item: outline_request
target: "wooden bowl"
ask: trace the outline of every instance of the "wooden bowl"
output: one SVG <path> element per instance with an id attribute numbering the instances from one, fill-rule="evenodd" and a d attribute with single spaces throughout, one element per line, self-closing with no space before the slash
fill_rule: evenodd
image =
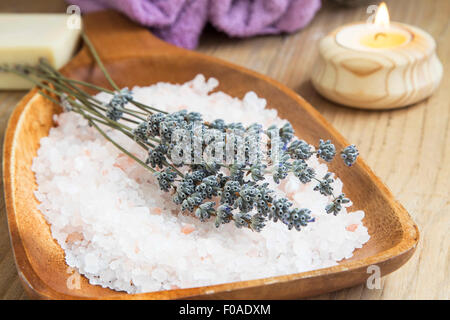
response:
<path id="1" fill-rule="evenodd" d="M 363 221 L 371 236 L 370 240 L 349 259 L 336 266 L 313 271 L 261 279 L 185 289 L 180 289 L 131 295 L 89 284 L 86 278 L 82 277 L 79 290 L 68 285 L 74 272 L 65 263 L 63 251 L 52 237 L 49 226 L 37 208 L 38 203 L 33 193 L 37 187 L 31 165 L 39 147 L 40 139 L 48 134 L 50 128 L 54 125 L 52 115 L 60 111 L 59 107 L 39 95 L 34 89 L 23 98 L 11 116 L 5 136 L 3 173 L 9 229 L 17 268 L 21 280 L 30 297 L 45 299 L 177 299 L 181 298 L 214 299 L 222 298 L 235 299 L 274 299 L 297 298 L 321 294 L 363 283 L 371 275 L 367 269 L 370 265 L 378 265 L 383 276 L 397 269 L 409 259 L 415 250 L 419 237 L 418 228 L 404 209 L 362 160 L 358 160 L 351 170 L 339 161 L 331 167 L 345 183 L 344 191 L 354 202 L 353 210 L 362 209 L 367 213 Z M 190 80 L 198 73 L 219 79 L 220 85 L 219 90 L 240 98 L 250 89 L 267 99 L 269 106 L 278 110 L 280 117 L 289 119 L 300 137 L 313 143 L 320 138 L 332 139 L 338 149 L 348 145 L 344 138 L 310 105 L 293 91 L 267 77 L 209 56 L 177 48 L 157 39 L 148 32 L 117 13 L 107 11 L 84 16 L 85 30 L 98 50 L 113 78 L 117 81 L 119 86 L 150 85 L 160 81 L 181 83 Z M 62 71 L 68 76 L 107 86 L 105 78 L 93 62 L 85 47 Z"/>

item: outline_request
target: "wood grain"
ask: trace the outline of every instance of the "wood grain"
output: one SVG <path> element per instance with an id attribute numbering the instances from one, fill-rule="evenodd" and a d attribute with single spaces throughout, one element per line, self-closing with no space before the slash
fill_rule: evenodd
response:
<path id="1" fill-rule="evenodd" d="M 311 82 L 318 92 L 333 102 L 360 109 L 390 109 L 399 108 L 410 105 L 428 98 L 437 88 L 442 78 L 442 65 L 436 54 L 436 45 L 434 40 L 429 34 L 414 26 L 396 23 L 390 23 L 396 27 L 408 31 L 412 39 L 404 45 L 386 50 L 373 50 L 369 52 L 351 49 L 340 44 L 337 38 L 341 30 L 352 28 L 355 24 L 348 24 L 334 30 L 321 40 L 319 46 L 319 56 L 311 75 Z"/>
<path id="2" fill-rule="evenodd" d="M 294 89 L 311 103 L 350 141 L 358 145 L 362 155 L 418 223 L 422 239 L 413 258 L 399 270 L 383 278 L 381 290 L 370 290 L 362 285 L 317 297 L 321 299 L 421 299 L 449 299 L 449 200 L 450 143 L 449 139 L 450 83 L 448 75 L 450 71 L 450 32 L 449 28 L 450 2 L 445 0 L 435 1 L 405 1 L 388 1 L 392 19 L 419 26 L 432 34 L 438 45 L 437 51 L 444 65 L 444 77 L 438 91 L 426 101 L 408 108 L 394 111 L 376 112 L 346 109 L 324 100 L 314 90 L 309 81 L 312 66 L 317 56 L 317 45 L 320 38 L 341 24 L 366 19 L 365 8 L 346 9 L 326 3 L 310 26 L 294 35 L 260 37 L 243 40 L 232 40 L 209 29 L 202 38 L 199 51 L 242 65 L 268 75 Z M 0 217 L 0 297 L 11 299 L 25 298 L 24 292 L 19 286 L 8 239 L 3 200 L 1 206 L 3 213 Z M 61 0 L 33 2 L 33 8 L 27 7 L 25 1 L 3 0 L 0 5 L 1 11 L 60 11 L 65 8 Z M 13 107 L 24 94 L 16 92 L 2 92 L 0 96 L 0 124 L 2 134 Z"/>

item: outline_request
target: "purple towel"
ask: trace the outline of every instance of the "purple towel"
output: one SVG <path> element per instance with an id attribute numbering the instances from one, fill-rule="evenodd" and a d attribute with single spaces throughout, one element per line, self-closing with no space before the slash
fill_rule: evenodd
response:
<path id="1" fill-rule="evenodd" d="M 196 47 L 202 30 L 208 21 L 218 29 L 233 37 L 246 37 L 264 34 L 273 34 L 296 31 L 309 23 L 320 7 L 320 0 L 68 0 L 69 3 L 77 5 L 81 7 L 82 12 L 88 12 L 111 8 L 122 12 L 138 23 L 151 28 L 154 33 L 165 40 L 175 45 L 191 49 Z"/>

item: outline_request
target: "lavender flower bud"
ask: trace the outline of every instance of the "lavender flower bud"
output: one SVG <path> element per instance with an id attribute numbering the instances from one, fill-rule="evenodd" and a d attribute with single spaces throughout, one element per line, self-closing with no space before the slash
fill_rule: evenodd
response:
<path id="1" fill-rule="evenodd" d="M 186 121 L 189 122 L 198 122 L 202 121 L 202 115 L 200 113 L 196 112 L 189 112 L 185 117 Z"/>
<path id="2" fill-rule="evenodd" d="M 311 146 L 309 144 L 302 140 L 296 140 L 291 143 L 287 149 L 287 153 L 289 154 L 292 159 L 301 159 L 306 160 L 310 158 L 313 153 L 311 150 Z"/>
<path id="3" fill-rule="evenodd" d="M 148 122 L 144 121 L 140 123 L 139 123 L 137 127 L 133 129 L 132 133 L 135 137 L 135 140 L 142 140 L 146 141 L 148 137 L 147 133 L 148 129 Z"/>
<path id="4" fill-rule="evenodd" d="M 240 228 L 243 227 L 248 227 L 251 220 L 251 215 L 247 213 L 238 213 L 233 216 L 236 227 Z"/>
<path id="5" fill-rule="evenodd" d="M 310 214 L 312 214 L 310 210 L 306 208 L 298 209 L 300 208 L 296 208 L 290 211 L 290 218 L 289 222 L 288 227 L 293 226 L 290 228 L 295 227 L 296 231 L 300 231 L 302 226 L 307 226 L 308 222 L 312 222 Z"/>
<path id="6" fill-rule="evenodd" d="M 356 149 L 355 145 L 351 145 L 349 146 L 348 146 L 341 151 L 341 157 L 344 161 L 347 166 L 351 166 L 355 163 L 357 158 L 359 154 L 358 150 Z"/>
<path id="7" fill-rule="evenodd" d="M 159 185 L 161 190 L 168 192 L 170 188 L 171 188 L 176 176 L 176 173 L 169 168 L 168 168 L 163 171 L 159 172 L 156 172 L 155 174 L 158 180 Z"/>
<path id="8" fill-rule="evenodd" d="M 195 216 L 197 217 L 203 222 L 207 220 L 211 217 L 211 215 L 215 213 L 215 208 L 214 210 L 215 202 L 207 202 L 200 205 L 195 212 Z"/>
<path id="9" fill-rule="evenodd" d="M 195 208 L 195 207 L 199 206 L 203 201 L 204 199 L 199 193 L 195 192 L 184 200 L 182 203 L 182 208 L 181 206 L 182 211 L 188 210 L 186 211 L 193 212 Z"/>
<path id="10" fill-rule="evenodd" d="M 264 172 L 267 166 L 263 164 L 256 164 L 252 166 L 251 165 L 250 170 L 252 179 L 256 182 L 262 180 L 264 180 Z"/>
<path id="11" fill-rule="evenodd" d="M 312 178 L 316 177 L 315 176 L 315 170 L 307 165 L 307 163 L 303 160 L 296 160 L 293 162 L 293 166 L 292 170 L 295 176 L 304 184 L 311 182 Z"/>
<path id="12" fill-rule="evenodd" d="M 227 205 L 220 205 L 217 209 L 215 223 L 216 228 L 218 228 L 221 224 L 225 224 L 230 222 L 233 216 L 231 207 Z"/>
<path id="13" fill-rule="evenodd" d="M 132 92 L 126 87 L 117 92 L 115 92 L 114 97 L 116 100 L 120 100 L 122 103 L 124 105 L 130 101 L 133 100 Z"/>
<path id="14" fill-rule="evenodd" d="M 319 184 L 314 187 L 314 191 L 319 191 L 321 194 L 326 195 L 332 195 L 333 188 L 331 185 L 334 181 L 331 177 L 331 173 L 327 173 L 323 178 L 323 180 L 319 182 Z"/>
<path id="15" fill-rule="evenodd" d="M 336 151 L 335 147 L 331 142 L 331 140 L 323 141 L 325 140 L 320 139 L 318 148 L 317 153 L 319 157 L 328 162 L 332 161 L 336 153 Z"/>
<path id="16" fill-rule="evenodd" d="M 250 224 L 250 228 L 255 231 L 258 232 L 259 232 L 264 228 L 266 219 L 265 218 L 263 215 L 259 214 L 255 214 L 251 217 Z"/>
<path id="17" fill-rule="evenodd" d="M 168 148 L 166 145 L 160 144 L 155 148 L 149 151 L 149 155 L 146 161 L 146 163 L 152 165 L 150 166 L 154 168 L 158 166 L 158 167 L 163 168 L 163 164 L 166 160 L 165 154 L 166 156 Z"/>
<path id="18" fill-rule="evenodd" d="M 226 183 L 223 189 L 223 191 L 221 197 L 221 204 L 233 205 L 237 197 L 237 191 L 238 193 L 240 187 L 240 183 L 237 181 L 232 180 L 227 182 Z"/>
<path id="19" fill-rule="evenodd" d="M 114 121 L 118 121 L 122 118 L 123 114 L 123 109 L 121 106 L 113 105 L 108 105 L 105 114 L 109 119 Z"/>
<path id="20" fill-rule="evenodd" d="M 345 194 L 342 193 L 337 197 L 331 203 L 327 205 L 325 209 L 328 214 L 332 212 L 335 216 L 336 215 L 340 212 L 342 208 L 342 204 L 348 203 L 351 201 L 347 198 L 345 198 Z"/>
<path id="21" fill-rule="evenodd" d="M 278 164 L 274 165 L 273 172 L 273 178 L 274 182 L 278 184 L 282 180 L 286 178 L 292 166 L 288 161 L 289 157 L 287 154 L 283 154 Z"/>
<path id="22" fill-rule="evenodd" d="M 264 184 L 257 186 L 257 193 L 255 197 L 255 205 L 259 214 L 262 214 L 263 216 L 267 216 L 270 211 L 270 207 L 269 206 L 272 202 L 273 199 L 270 194 L 274 191 L 269 189 L 268 188 L 269 183 L 264 183 Z"/>
<path id="23" fill-rule="evenodd" d="M 276 199 L 272 204 L 270 211 L 269 218 L 273 220 L 273 222 L 277 222 L 279 220 L 277 219 L 282 219 L 285 214 L 290 212 L 289 211 L 289 210 L 292 205 L 291 201 L 290 203 L 286 198 L 279 198 L 281 199 Z"/>
<path id="24" fill-rule="evenodd" d="M 291 141 L 294 136 L 294 130 L 292 126 L 288 121 L 279 131 L 279 136 L 283 144 L 285 145 Z"/>
<path id="25" fill-rule="evenodd" d="M 226 127 L 225 121 L 222 119 L 216 119 L 209 124 L 210 128 L 215 129 L 222 131 L 224 131 Z"/>
<path id="26" fill-rule="evenodd" d="M 132 100 L 132 96 L 131 91 L 127 89 L 129 88 L 125 88 L 117 92 L 116 92 L 111 100 L 107 105 L 106 116 L 110 119 L 114 121 L 117 121 L 121 119 L 123 115 L 123 111 L 127 103 Z"/>

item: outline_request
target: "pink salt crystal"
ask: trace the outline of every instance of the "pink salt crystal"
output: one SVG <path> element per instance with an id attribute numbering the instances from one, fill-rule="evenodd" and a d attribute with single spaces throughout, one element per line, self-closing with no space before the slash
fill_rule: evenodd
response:
<path id="1" fill-rule="evenodd" d="M 181 228 L 181 232 L 187 235 L 188 234 L 193 233 L 191 232 L 195 231 L 195 226 L 191 224 L 186 224 Z"/>
<path id="2" fill-rule="evenodd" d="M 258 250 L 255 248 L 253 248 L 247 252 L 247 255 L 250 257 L 257 257 L 258 255 Z"/>
<path id="3" fill-rule="evenodd" d="M 201 255 L 200 260 L 203 261 L 207 259 L 211 259 L 213 257 L 209 254 L 205 255 L 207 256 L 202 256 Z"/>
<path id="4" fill-rule="evenodd" d="M 152 208 L 151 212 L 154 214 L 160 215 L 162 213 L 162 209 L 158 207 L 154 207 L 156 208 Z"/>
<path id="5" fill-rule="evenodd" d="M 119 156 L 114 164 L 114 166 L 119 168 L 123 170 L 124 171 L 128 168 L 133 165 L 134 161 L 133 159 L 128 156 L 124 154 L 119 155 Z"/>
<path id="6" fill-rule="evenodd" d="M 353 232 L 358 228 L 358 224 L 351 224 L 347 226 L 346 229 L 348 231 Z"/>
<path id="7" fill-rule="evenodd" d="M 84 238 L 83 234 L 82 234 L 78 232 L 74 232 L 70 234 L 67 237 L 65 242 L 71 244 L 77 241 L 81 241 L 85 239 Z"/>

